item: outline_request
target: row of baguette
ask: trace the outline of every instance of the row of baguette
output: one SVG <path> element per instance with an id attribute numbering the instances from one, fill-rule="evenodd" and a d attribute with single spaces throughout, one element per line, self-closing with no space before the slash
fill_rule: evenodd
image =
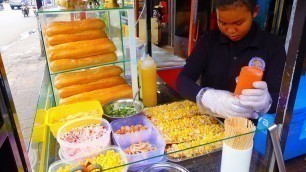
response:
<path id="1" fill-rule="evenodd" d="M 104 30 L 106 26 L 105 22 L 103 20 L 96 18 L 90 18 L 86 19 L 77 21 L 57 21 L 49 23 L 44 29 L 44 35 L 47 55 L 51 71 L 56 72 L 64 70 L 68 70 L 83 67 L 102 64 L 109 62 L 117 61 L 117 55 L 114 53 L 117 49 L 113 42 L 108 38 Z"/>
<path id="2" fill-rule="evenodd" d="M 51 72 L 54 72 L 101 64 L 109 62 L 117 61 L 117 56 L 115 52 L 117 49 L 113 42 L 108 38 L 106 33 L 104 30 L 106 26 L 105 22 L 103 20 L 96 18 L 87 19 L 76 21 L 57 21 L 49 23 L 44 29 L 44 36 L 47 47 L 46 51 Z M 124 71 L 118 66 L 105 66 L 97 68 L 82 70 L 82 71 L 58 74 L 54 79 L 54 86 L 58 91 L 60 99 L 59 104 L 61 105 L 94 100 L 98 100 L 102 104 L 115 99 L 122 98 L 132 98 L 132 89 L 126 82 L 124 78 L 120 76 Z"/>
<path id="3" fill-rule="evenodd" d="M 74 103 L 79 102 L 97 100 L 102 104 L 104 104 L 109 101 L 121 98 L 132 98 L 132 90 L 131 86 L 127 84 L 124 78 L 119 75 L 124 71 L 120 67 L 116 66 L 104 66 L 97 68 L 91 69 L 87 69 L 82 71 L 67 73 L 62 73 L 58 75 L 54 78 L 54 86 L 58 91 L 60 99 L 59 104 L 62 105 Z"/>

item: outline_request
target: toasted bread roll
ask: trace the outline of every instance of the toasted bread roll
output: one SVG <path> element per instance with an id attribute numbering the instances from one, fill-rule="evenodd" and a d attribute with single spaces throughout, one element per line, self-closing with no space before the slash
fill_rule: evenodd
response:
<path id="1" fill-rule="evenodd" d="M 121 98 L 132 98 L 132 88 L 127 84 L 122 84 L 124 85 L 120 85 L 108 88 L 101 89 L 83 93 L 79 94 L 69 97 L 61 99 L 60 100 L 59 104 L 62 105 L 74 103 L 79 102 L 89 101 L 96 100 L 100 101 L 101 104 L 105 104 L 106 102 Z"/>
<path id="2" fill-rule="evenodd" d="M 120 76 L 112 76 L 114 77 L 103 78 L 97 81 L 91 83 L 85 84 L 81 84 L 64 87 L 60 89 L 59 90 L 59 96 L 62 98 L 64 98 L 78 94 L 95 90 L 112 87 L 117 85 L 121 85 L 126 83 L 125 79 Z"/>
<path id="3" fill-rule="evenodd" d="M 116 51 L 116 47 L 110 39 L 106 38 L 99 38 L 101 39 L 88 40 L 73 42 L 66 43 L 53 46 L 50 46 L 47 51 L 48 57 L 50 61 L 62 59 L 75 59 L 102 54 L 114 52 Z"/>
<path id="4" fill-rule="evenodd" d="M 101 38 L 106 38 L 107 36 L 104 30 L 87 30 L 89 31 L 84 31 L 79 33 L 71 34 L 61 34 L 48 37 L 48 44 L 52 46 L 65 43 L 72 42 L 80 41 L 85 40 L 91 40 Z"/>
<path id="5" fill-rule="evenodd" d="M 55 72 L 65 70 L 83 67 L 88 66 L 96 65 L 105 63 L 110 62 L 116 61 L 117 59 L 117 57 L 115 53 L 106 53 L 108 54 L 104 54 L 78 59 L 65 59 L 55 60 L 51 62 L 50 63 L 50 67 L 51 71 Z"/>
<path id="6" fill-rule="evenodd" d="M 92 19 L 87 19 L 76 21 L 59 21 L 53 22 L 47 25 L 47 27 L 46 32 L 47 36 L 51 36 L 61 34 L 70 34 L 79 33 L 87 30 L 91 30 L 102 29 L 106 27 L 106 25 L 103 20 L 95 18 L 90 18 Z"/>
<path id="7" fill-rule="evenodd" d="M 123 71 L 120 67 L 116 66 L 106 66 L 102 67 L 93 69 L 87 69 L 83 71 L 77 72 L 66 73 L 60 74 L 55 77 L 54 84 L 57 89 L 59 89 L 68 86 L 80 84 L 86 84 L 92 82 L 94 82 L 102 78 L 108 78 L 106 77 L 116 76 L 120 75 Z"/>

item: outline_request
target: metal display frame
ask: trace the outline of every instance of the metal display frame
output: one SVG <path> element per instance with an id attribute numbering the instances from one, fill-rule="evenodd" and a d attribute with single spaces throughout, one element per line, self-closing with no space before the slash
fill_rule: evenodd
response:
<path id="1" fill-rule="evenodd" d="M 5 152 L 13 155 L 10 155 L 14 158 L 15 164 L 7 164 L 7 165 L 16 167 L 20 171 L 30 171 L 31 168 L 25 144 L 23 138 L 18 119 L 15 107 L 10 89 L 7 78 L 2 58 L 0 53 L 0 109 L 2 121 L 3 122 L 0 127 L 0 150 L 3 145 L 5 141 L 8 141 L 11 149 L 11 153 Z M 10 167 L 4 166 L 0 166 L 1 170 L 3 170 Z M 9 155 L 4 155 L 8 157 L 9 159 Z M 4 151 L 9 151 L 8 149 Z M 7 159 L 4 160 L 7 161 Z"/>
<path id="2" fill-rule="evenodd" d="M 292 12 L 287 35 L 286 44 L 287 56 L 286 65 L 283 76 L 281 87 L 280 95 L 278 103 L 277 111 L 277 115 L 275 121 L 276 124 L 283 124 L 281 137 L 280 141 L 283 154 L 285 149 L 293 113 L 293 110 L 302 71 L 303 66 L 303 62 L 305 58 L 306 52 L 306 9 L 305 11 L 306 4 L 306 0 L 294 0 Z"/>

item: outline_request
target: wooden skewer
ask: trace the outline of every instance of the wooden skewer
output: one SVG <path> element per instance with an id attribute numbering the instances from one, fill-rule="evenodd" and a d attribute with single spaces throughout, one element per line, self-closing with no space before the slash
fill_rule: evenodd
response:
<path id="1" fill-rule="evenodd" d="M 228 139 L 224 142 L 229 146 L 235 149 L 241 150 L 245 150 L 251 147 L 253 142 L 254 132 L 256 128 L 253 123 L 249 120 L 245 118 L 235 117 L 230 117 L 232 118 L 227 118 L 224 123 L 225 125 L 225 137 L 227 138 L 232 137 L 234 138 Z"/>

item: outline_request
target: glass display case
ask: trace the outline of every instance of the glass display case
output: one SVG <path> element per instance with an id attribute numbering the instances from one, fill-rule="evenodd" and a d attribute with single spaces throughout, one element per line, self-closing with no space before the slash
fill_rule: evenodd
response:
<path id="1" fill-rule="evenodd" d="M 94 152 L 84 154 L 73 159 L 66 159 L 57 140 L 55 134 L 51 131 L 49 120 L 50 108 L 61 105 L 61 100 L 67 98 L 61 96 L 61 88 L 57 88 L 58 79 L 68 75 L 71 80 L 80 77 L 74 73 L 98 69 L 108 66 L 119 66 L 123 71 L 121 75 L 131 87 L 134 96 L 138 89 L 136 51 L 135 38 L 134 11 L 133 7 L 123 7 L 107 9 L 99 8 L 64 10 L 58 7 L 45 7 L 38 11 L 39 19 L 46 52 L 47 63 L 36 114 L 35 121 L 41 116 L 46 116 L 39 125 L 34 124 L 29 149 L 29 157 L 33 171 L 59 171 L 99 169 L 105 171 L 137 171 L 142 170 L 153 164 L 159 163 L 170 162 L 180 165 L 191 171 L 220 171 L 222 162 L 222 151 L 223 144 L 238 141 L 245 142 L 247 138 L 253 138 L 254 134 L 268 130 L 269 126 L 247 132 L 243 132 L 235 136 L 226 137 L 224 131 L 224 125 L 222 121 L 206 114 L 199 114 L 195 104 L 184 100 L 172 89 L 165 83 L 159 79 L 157 83 L 158 102 L 159 106 L 145 109 L 139 116 L 131 117 L 129 121 L 138 122 L 132 125 L 143 124 L 146 128 L 142 131 L 130 133 L 125 136 L 110 137 L 110 147 L 98 149 Z M 250 171 L 267 171 L 274 163 L 271 159 L 272 145 L 268 144 L 266 148 L 267 153 L 263 155 L 254 148 L 251 141 L 248 150 L 248 161 L 244 163 Z M 104 54 L 115 54 L 115 59 L 108 61 L 91 60 L 96 59 Z M 88 72 L 86 76 L 95 76 L 98 74 Z M 99 30 L 97 36 L 90 31 Z M 124 46 L 128 40 L 129 50 Z M 125 127 L 125 119 L 120 127 Z M 128 31 L 122 28 L 128 25 Z M 74 154 L 76 152 L 68 151 L 66 153 Z M 114 123 L 109 121 L 112 129 Z"/>
<path id="2" fill-rule="evenodd" d="M 82 156 L 77 158 L 77 160 L 71 160 L 67 161 L 61 160 L 60 146 L 51 132 L 49 127 L 47 126 L 44 131 L 43 138 L 41 141 L 36 141 L 32 138 L 29 150 L 31 154 L 29 158 L 36 161 L 31 161 L 32 169 L 35 171 L 56 171 L 60 169 L 75 163 L 101 154 L 105 154 L 109 149 L 119 153 L 122 158 L 121 163 L 104 168 L 103 171 L 124 171 L 127 169 L 130 171 L 135 171 L 144 169 L 154 163 L 161 164 L 167 162 L 171 162 L 182 166 L 191 171 L 220 171 L 222 158 L 222 145 L 225 140 L 234 140 L 247 135 L 252 135 L 263 132 L 267 132 L 269 126 L 260 128 L 255 131 L 248 133 L 244 133 L 234 137 L 222 138 L 215 137 L 209 140 L 187 142 L 190 144 L 166 144 L 166 146 L 161 144 L 163 139 L 159 138 L 161 136 L 159 132 L 156 132 L 156 128 L 152 127 L 155 134 L 145 134 L 141 137 L 128 137 L 127 142 L 137 138 L 137 141 L 154 141 L 154 145 L 162 147 L 156 152 L 146 153 L 142 153 L 138 156 L 130 157 L 132 156 L 122 152 L 126 147 L 123 143 L 119 141 L 118 137 L 111 142 L 112 147 L 107 147 L 107 148 L 95 151 L 95 153 Z M 267 171 L 271 164 L 271 154 L 269 154 L 273 149 L 271 145 L 268 144 L 264 155 L 254 148 L 253 148 L 250 166 L 250 171 Z M 47 67 L 46 69 L 46 77 L 44 77 L 43 86 L 41 90 L 38 105 L 38 110 L 47 110 L 55 105 L 54 99 L 51 86 L 51 82 L 48 78 Z M 162 80 L 158 80 L 158 104 L 168 104 L 174 102 L 182 102 L 183 100 L 175 91 L 168 86 L 162 81 Z M 177 150 L 173 149 L 173 145 L 177 145 Z M 224 126 L 223 122 L 217 121 L 222 126 Z M 165 122 L 172 123 L 168 120 L 165 120 Z M 148 135 L 153 139 L 147 138 Z M 31 156 L 35 156 L 36 158 L 31 157 Z"/>

